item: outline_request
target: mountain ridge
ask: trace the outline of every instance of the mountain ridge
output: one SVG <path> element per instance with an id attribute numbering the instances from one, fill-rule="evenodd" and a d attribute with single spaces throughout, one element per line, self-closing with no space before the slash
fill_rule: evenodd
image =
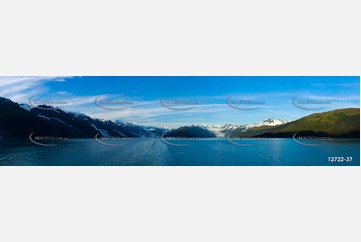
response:
<path id="1" fill-rule="evenodd" d="M 359 138 L 360 134 L 360 108 L 339 109 L 321 113 L 315 113 L 293 121 L 287 121 L 279 119 L 269 119 L 253 124 L 232 124 L 228 123 L 218 125 L 198 124 L 170 129 L 132 123 L 124 122 L 120 120 L 112 121 L 93 118 L 81 113 L 71 112 L 49 106 L 42 105 L 35 107 L 25 104 L 19 104 L 8 99 L 0 97 L 0 137 L 16 137 L 25 138 L 34 132 L 40 135 L 44 135 L 65 136 L 71 138 L 92 138 L 98 134 L 102 136 L 127 137 L 135 138 L 138 137 L 157 137 L 161 136 L 168 137 L 198 137 L 203 138 L 224 137 L 250 137 L 289 138 L 296 133 L 303 134 L 341 138 Z"/>
<path id="2" fill-rule="evenodd" d="M 28 105 L 15 103 L 9 99 L 0 97 L 0 137 L 13 138 L 27 138 L 30 134 L 58 136 L 70 138 L 94 138 L 99 132 L 101 136 L 128 137 L 152 137 L 159 136 L 165 132 L 164 129 L 153 127 L 147 129 L 141 126 L 116 123 L 112 121 L 92 118 L 84 114 L 80 113 L 67 112 L 61 109 L 43 105 L 32 107 Z"/>
<path id="3" fill-rule="evenodd" d="M 250 128 L 245 131 L 236 131 L 231 134 L 232 137 L 254 137 L 277 138 L 291 138 L 296 132 L 300 135 L 309 135 L 336 138 L 360 138 L 360 108 L 347 108 L 345 109 L 340 109 L 319 113 L 315 113 L 285 124 L 273 127 L 262 126 Z"/>

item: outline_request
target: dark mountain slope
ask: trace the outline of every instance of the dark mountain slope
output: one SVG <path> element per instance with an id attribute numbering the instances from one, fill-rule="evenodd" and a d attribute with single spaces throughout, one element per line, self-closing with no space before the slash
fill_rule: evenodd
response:
<path id="1" fill-rule="evenodd" d="M 0 97 L 0 137 L 12 137 L 27 138 L 32 133 L 36 133 L 36 135 L 51 136 L 57 136 L 69 138 L 94 138 L 99 132 L 100 136 L 125 137 L 134 137 L 151 136 L 149 137 L 159 136 L 166 131 L 163 129 L 119 122 L 105 121 L 91 118 L 83 114 L 77 113 L 67 112 L 60 109 L 42 105 L 35 108 L 33 108 L 25 104 L 24 105 L 20 105 L 8 99 Z"/>
<path id="2" fill-rule="evenodd" d="M 19 104 L 15 103 L 8 99 L 2 98 L 0 96 L 0 137 L 27 137 L 33 132 L 40 134 L 56 135 L 57 134 L 49 124 L 45 121 L 39 117 L 25 110 L 19 106 Z"/>
<path id="3" fill-rule="evenodd" d="M 215 134 L 212 132 L 206 129 L 197 126 L 193 126 L 187 127 L 189 126 L 184 126 L 177 129 L 171 131 L 165 134 L 164 137 L 184 138 L 211 138 L 215 137 Z"/>

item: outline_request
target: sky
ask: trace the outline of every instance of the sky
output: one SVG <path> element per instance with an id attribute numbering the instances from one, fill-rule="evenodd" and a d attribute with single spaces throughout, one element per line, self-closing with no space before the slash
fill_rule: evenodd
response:
<path id="1" fill-rule="evenodd" d="M 193 77 L 118 77 L 102 76 L 92 77 L 88 76 L 78 77 L 52 77 L 43 76 L 39 77 L 0 77 L 0 96 L 8 98 L 19 103 L 26 103 L 33 106 L 45 100 L 48 105 L 53 104 L 67 111 L 83 113 L 92 117 L 108 120 L 128 122 L 161 127 L 176 127 L 195 124 L 248 124 L 260 122 L 270 118 L 286 120 L 295 120 L 313 113 L 328 111 L 341 108 L 360 107 L 360 77 L 354 77 Z"/>

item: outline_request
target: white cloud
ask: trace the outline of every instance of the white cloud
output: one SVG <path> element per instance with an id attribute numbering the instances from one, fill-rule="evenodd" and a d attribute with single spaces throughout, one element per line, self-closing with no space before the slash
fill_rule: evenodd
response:
<path id="1" fill-rule="evenodd" d="M 12 77 L 0 77 L 0 96 L 8 98 L 16 102 L 23 103 L 27 102 L 30 97 L 36 95 L 40 94 L 45 93 L 50 90 L 44 85 L 47 82 L 61 82 L 65 81 L 69 77 L 57 76 L 51 76 L 29 77 Z"/>
<path id="2" fill-rule="evenodd" d="M 153 123 L 172 123 L 191 122 L 195 119 L 203 120 L 207 119 L 210 122 L 218 122 L 218 120 L 227 120 L 238 123 L 253 120 L 260 121 L 264 118 L 298 118 L 303 116 L 307 113 L 292 106 L 290 102 L 295 95 L 301 98 L 322 99 L 332 100 L 332 108 L 357 107 L 359 98 L 357 95 L 351 95 L 338 97 L 317 95 L 313 93 L 307 93 L 299 91 L 296 93 L 286 91 L 281 93 L 232 93 L 215 96 L 203 96 L 192 99 L 202 100 L 200 105 L 195 105 L 193 109 L 180 111 L 168 109 L 160 105 L 160 100 L 141 100 L 145 97 L 129 97 L 124 94 L 110 95 L 109 94 L 99 95 L 103 98 L 120 98 L 126 100 L 130 100 L 134 102 L 128 109 L 120 110 L 106 110 L 96 106 L 94 102 L 97 96 L 80 96 L 60 90 L 50 90 L 46 84 L 50 82 L 63 82 L 70 77 L 48 76 L 46 77 L 0 77 L 0 96 L 9 98 L 18 103 L 27 103 L 30 97 L 44 98 L 50 95 L 57 96 L 68 102 L 59 108 L 65 109 L 63 110 L 83 113 L 92 117 L 109 120 L 115 120 L 119 119 L 124 121 Z M 243 113 L 232 109 L 226 105 L 226 99 L 230 96 L 235 99 L 240 98 L 247 100 L 265 100 L 266 104 L 261 107 L 264 112 L 251 113 L 253 115 L 242 115 Z"/>

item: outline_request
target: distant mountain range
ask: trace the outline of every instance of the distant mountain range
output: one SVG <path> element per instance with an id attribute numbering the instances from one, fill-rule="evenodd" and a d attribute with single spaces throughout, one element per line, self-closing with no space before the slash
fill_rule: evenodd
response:
<path id="1" fill-rule="evenodd" d="M 96 119 L 80 113 L 67 112 L 61 109 L 43 105 L 36 107 L 32 107 L 26 104 L 19 104 L 5 98 L 0 97 L 0 138 L 11 137 L 16 137 L 27 138 L 32 133 L 36 133 L 37 135 L 56 136 L 71 138 L 93 138 L 98 134 L 102 136 L 123 137 L 157 137 L 161 136 L 166 137 L 200 138 L 227 137 L 292 137 L 296 132 L 300 134 L 345 138 L 360 138 L 360 109 L 356 108 L 340 109 L 328 112 L 313 114 L 291 122 L 278 119 L 270 119 L 254 124 L 239 124 L 205 125 L 199 124 L 172 129 L 155 127 L 123 122 L 119 120 L 114 122 L 112 121 Z"/>
<path id="2" fill-rule="evenodd" d="M 360 109 L 356 108 L 350 108 L 348 109 L 340 109 L 322 113 L 313 114 L 291 122 L 275 119 L 268 119 L 262 122 L 254 124 L 239 125 L 235 124 L 217 125 L 207 125 L 185 126 L 169 132 L 165 137 L 186 137 L 191 138 L 198 137 L 203 138 L 205 137 L 210 138 L 215 136 L 220 137 L 229 137 L 233 138 L 252 137 L 277 138 L 292 138 L 297 132 L 297 135 L 337 138 L 360 138 Z"/>
<path id="3" fill-rule="evenodd" d="M 275 126 L 287 123 L 288 121 L 283 120 L 279 119 L 268 119 L 261 122 L 253 124 L 234 124 L 214 125 L 203 125 L 199 124 L 195 125 L 204 129 L 206 129 L 212 132 L 218 137 L 224 137 L 236 130 L 240 131 L 244 131 L 248 129 L 253 127 L 268 126 Z"/>

